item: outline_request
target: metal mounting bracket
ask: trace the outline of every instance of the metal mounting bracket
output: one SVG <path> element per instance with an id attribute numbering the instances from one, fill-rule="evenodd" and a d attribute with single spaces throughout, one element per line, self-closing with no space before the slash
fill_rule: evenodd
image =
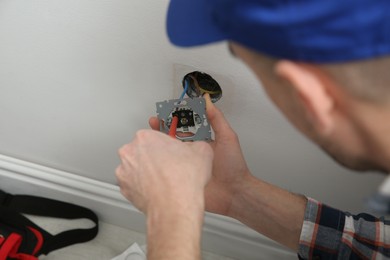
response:
<path id="1" fill-rule="evenodd" d="M 179 119 L 179 125 L 177 129 L 177 139 L 184 141 L 211 141 L 211 128 L 206 115 L 206 100 L 202 97 L 197 98 L 189 98 L 168 100 L 156 103 L 157 115 L 160 122 L 160 131 L 168 134 L 173 114 L 178 115 Z"/>

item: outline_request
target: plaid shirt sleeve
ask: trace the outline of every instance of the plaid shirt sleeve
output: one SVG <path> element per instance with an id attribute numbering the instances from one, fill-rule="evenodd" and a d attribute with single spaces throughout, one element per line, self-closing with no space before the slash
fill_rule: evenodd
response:
<path id="1" fill-rule="evenodd" d="M 351 215 L 351 214 L 334 209 L 310 198 L 308 198 L 304 220 L 300 238 L 298 255 L 299 259 L 390 259 L 390 222 L 382 218 L 377 218 L 368 214 Z"/>

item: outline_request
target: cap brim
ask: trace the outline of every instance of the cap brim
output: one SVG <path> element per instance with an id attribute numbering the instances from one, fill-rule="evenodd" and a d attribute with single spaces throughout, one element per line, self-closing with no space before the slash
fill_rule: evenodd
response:
<path id="1" fill-rule="evenodd" d="M 201 45 L 226 39 L 226 36 L 218 29 L 213 21 L 212 9 L 211 7 L 210 0 L 171 0 L 168 11 L 167 18 L 167 33 L 170 40 L 173 44 L 184 47 L 188 47 L 197 45 Z"/>

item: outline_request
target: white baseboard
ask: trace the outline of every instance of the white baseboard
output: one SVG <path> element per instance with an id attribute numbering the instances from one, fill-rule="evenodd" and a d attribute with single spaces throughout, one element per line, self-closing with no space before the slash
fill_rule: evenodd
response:
<path id="1" fill-rule="evenodd" d="M 93 210 L 98 214 L 101 221 L 131 229 L 140 232 L 145 232 L 145 222 L 143 214 L 136 209 L 125 199 L 121 195 L 117 186 L 66 172 L 46 167 L 6 156 L 0 154 L 0 189 L 15 194 L 27 194 L 41 196 L 70 202 L 87 207 Z M 206 214 L 203 235 L 203 250 L 237 259 L 297 259 L 296 255 L 283 247 L 251 230 L 235 220 L 212 214 Z"/>

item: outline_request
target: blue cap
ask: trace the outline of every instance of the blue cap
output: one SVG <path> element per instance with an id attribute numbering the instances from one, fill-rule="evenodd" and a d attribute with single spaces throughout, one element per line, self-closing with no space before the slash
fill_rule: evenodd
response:
<path id="1" fill-rule="evenodd" d="M 279 58 L 318 63 L 342 62 L 376 57 L 390 54 L 390 0 L 171 0 L 168 11 L 167 24 L 167 30 L 170 41 L 177 46 L 188 47 L 226 40 L 236 42 L 262 53 Z"/>

